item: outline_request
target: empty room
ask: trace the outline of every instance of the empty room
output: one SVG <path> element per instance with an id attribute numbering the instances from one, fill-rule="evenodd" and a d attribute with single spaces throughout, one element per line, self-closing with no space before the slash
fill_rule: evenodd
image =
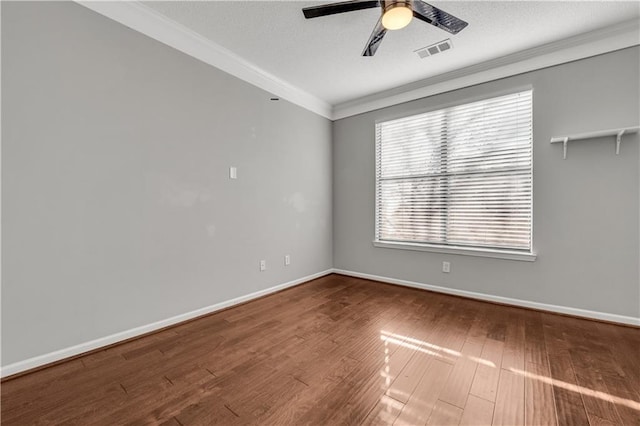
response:
<path id="1" fill-rule="evenodd" d="M 640 1 L 440 1 L 404 0 L 306 1 L 2 1 L 1 6 L 1 249 L 0 424 L 9 425 L 640 425 Z"/>

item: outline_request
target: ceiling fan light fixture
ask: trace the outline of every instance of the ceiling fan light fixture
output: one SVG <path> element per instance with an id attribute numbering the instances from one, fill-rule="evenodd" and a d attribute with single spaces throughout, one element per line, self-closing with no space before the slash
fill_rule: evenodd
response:
<path id="1" fill-rule="evenodd" d="M 411 21 L 413 17 L 428 24 L 456 35 L 469 24 L 468 23 L 422 0 L 343 0 L 339 2 L 303 8 L 302 11 L 306 19 L 315 18 L 336 14 L 380 7 L 381 13 L 361 55 L 369 58 L 374 55 L 388 30 L 396 30 L 406 27 Z"/>
<path id="2" fill-rule="evenodd" d="M 409 2 L 401 1 L 392 1 L 388 2 L 385 2 L 384 11 L 382 18 L 382 24 L 385 29 L 390 30 L 396 30 L 404 28 L 410 23 L 413 16 L 413 12 Z"/>

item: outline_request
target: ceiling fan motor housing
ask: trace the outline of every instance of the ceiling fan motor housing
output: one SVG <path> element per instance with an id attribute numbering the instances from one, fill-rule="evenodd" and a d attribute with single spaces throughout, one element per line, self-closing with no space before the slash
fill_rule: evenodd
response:
<path id="1" fill-rule="evenodd" d="M 412 1 L 410 0 L 384 0 L 380 3 L 382 3 L 382 8 L 383 14 L 392 9 L 396 7 L 404 7 L 410 9 L 408 10 L 413 10 Z"/>

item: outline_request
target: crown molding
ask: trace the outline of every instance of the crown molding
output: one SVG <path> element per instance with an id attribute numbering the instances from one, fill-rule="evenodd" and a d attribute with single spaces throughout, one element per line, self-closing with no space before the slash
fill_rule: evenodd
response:
<path id="1" fill-rule="evenodd" d="M 640 44 L 640 20 L 635 19 L 494 59 L 349 101 L 333 106 L 319 98 L 306 92 L 267 72 L 223 47 L 137 1 L 86 1 L 76 0 L 77 3 L 100 14 L 230 74 L 270 93 L 331 120 L 336 120 L 446 92 L 594 56 Z"/>
<path id="2" fill-rule="evenodd" d="M 78 4 L 182 52 L 232 75 L 270 93 L 322 116 L 331 119 L 332 115 L 332 108 L 330 104 L 290 84 L 267 72 L 223 47 L 146 6 L 137 1 L 76 1 Z"/>
<path id="3" fill-rule="evenodd" d="M 415 82 L 392 89 L 353 100 L 334 106 L 332 119 L 336 120 L 442 93 L 507 77 L 594 56 L 640 44 L 640 20 L 634 19 L 616 25 L 582 34 L 460 69 Z"/>

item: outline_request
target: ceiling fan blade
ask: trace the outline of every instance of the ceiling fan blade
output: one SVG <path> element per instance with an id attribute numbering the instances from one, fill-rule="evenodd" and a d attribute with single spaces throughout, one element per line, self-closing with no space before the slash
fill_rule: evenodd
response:
<path id="1" fill-rule="evenodd" d="M 341 13 L 359 10 L 372 8 L 380 6 L 379 0 L 354 0 L 352 1 L 346 1 L 311 7 L 303 8 L 303 12 L 306 19 L 314 18 L 324 16 Z"/>
<path id="2" fill-rule="evenodd" d="M 452 34 L 456 34 L 466 27 L 468 23 L 446 12 L 420 0 L 415 0 L 413 3 L 413 13 L 414 17 L 444 30 Z"/>
<path id="3" fill-rule="evenodd" d="M 376 52 L 381 42 L 387 31 L 382 24 L 382 18 L 380 18 L 377 23 L 372 33 L 362 54 L 362 56 L 373 56 Z"/>

